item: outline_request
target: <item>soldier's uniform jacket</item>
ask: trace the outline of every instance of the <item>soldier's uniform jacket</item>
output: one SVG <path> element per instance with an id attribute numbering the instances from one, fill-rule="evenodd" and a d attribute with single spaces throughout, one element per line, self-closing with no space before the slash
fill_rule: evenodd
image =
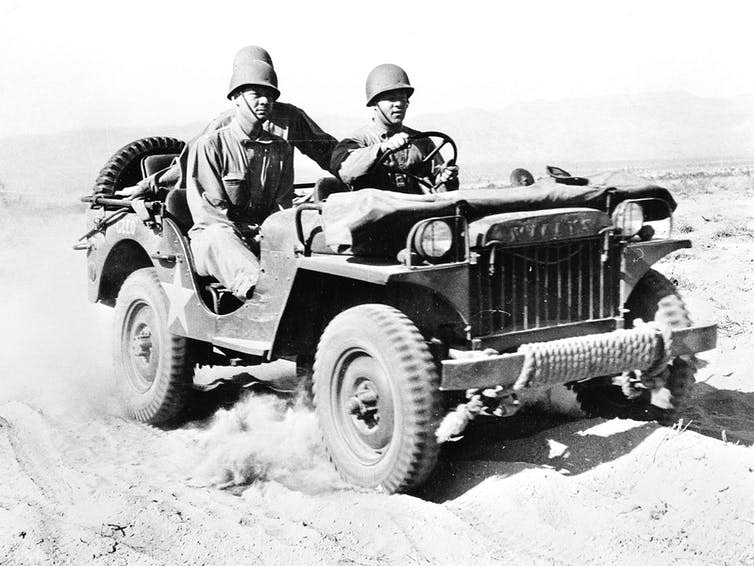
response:
<path id="1" fill-rule="evenodd" d="M 187 169 L 187 199 L 194 221 L 192 232 L 202 229 L 210 224 L 220 222 L 236 226 L 248 224 L 260 224 L 272 212 L 292 206 L 293 187 L 292 148 L 284 139 L 262 130 L 256 139 L 250 139 L 237 120 L 233 119 L 228 125 L 198 138 L 190 148 Z"/>
<path id="2" fill-rule="evenodd" d="M 394 154 L 387 166 L 378 164 L 383 154 L 380 150 L 380 144 L 396 133 L 404 132 L 411 136 L 420 133 L 410 128 L 403 126 L 394 131 L 390 131 L 383 125 L 373 120 L 339 143 L 333 152 L 330 170 L 353 189 L 376 188 L 406 193 L 419 194 L 423 192 L 417 181 L 405 173 L 391 171 L 395 168 L 432 181 L 442 160 L 440 155 L 436 154 L 429 163 L 421 164 L 422 159 L 431 153 L 436 145 L 430 140 L 425 138 L 417 140 Z M 457 181 L 450 181 L 448 189 L 457 188 Z"/>

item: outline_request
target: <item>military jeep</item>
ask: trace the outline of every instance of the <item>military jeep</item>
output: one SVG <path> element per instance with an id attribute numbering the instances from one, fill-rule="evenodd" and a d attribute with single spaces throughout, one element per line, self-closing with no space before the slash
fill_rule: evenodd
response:
<path id="1" fill-rule="evenodd" d="M 716 325 L 693 325 L 673 284 L 651 267 L 659 259 L 690 244 L 689 240 L 657 236 L 656 223 L 670 223 L 675 202 L 665 189 L 643 182 L 568 182 L 568 176 L 542 180 L 527 188 L 471 189 L 409 197 L 381 190 L 334 192 L 270 215 L 260 227 L 261 278 L 252 298 L 241 304 L 214 281 L 196 275 L 187 233 L 192 224 L 183 189 L 132 201 L 116 198 L 114 191 L 165 165 L 184 145 L 170 138 L 147 138 L 120 149 L 101 172 L 87 211 L 89 230 L 76 247 L 86 250 L 90 300 L 115 308 L 114 354 L 116 379 L 129 413 L 141 422 L 163 424 L 180 420 L 197 365 L 250 365 L 278 359 L 298 360 L 301 381 L 308 380 L 327 452 L 341 475 L 351 483 L 393 492 L 414 489 L 427 479 L 437 462 L 441 441 L 458 433 L 477 414 L 505 417 L 517 411 L 520 391 L 536 387 L 565 386 L 572 389 L 586 414 L 670 421 L 686 397 L 695 375 L 695 353 L 715 348 Z"/>

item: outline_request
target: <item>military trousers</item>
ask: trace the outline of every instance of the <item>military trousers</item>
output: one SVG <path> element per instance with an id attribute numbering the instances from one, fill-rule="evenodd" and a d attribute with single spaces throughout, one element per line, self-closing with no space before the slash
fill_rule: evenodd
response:
<path id="1" fill-rule="evenodd" d="M 237 297 L 243 301 L 247 298 L 258 282 L 260 271 L 260 264 L 257 257 L 242 237 L 239 231 L 229 224 L 217 223 L 199 228 L 195 227 L 190 234 L 190 243 L 197 273 L 201 276 L 210 276 L 214 277 Z"/>

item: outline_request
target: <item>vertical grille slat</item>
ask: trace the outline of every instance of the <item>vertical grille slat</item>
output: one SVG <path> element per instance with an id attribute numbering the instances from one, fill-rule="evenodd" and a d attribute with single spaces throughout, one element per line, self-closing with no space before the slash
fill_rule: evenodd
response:
<path id="1" fill-rule="evenodd" d="M 482 305 L 485 321 L 487 325 L 492 326 L 491 314 L 491 310 L 493 307 L 492 301 L 493 281 L 493 274 L 489 272 L 493 269 L 493 265 L 488 263 L 488 266 L 486 282 L 486 291 Z M 490 257 L 491 261 L 495 259 L 494 255 Z"/>
<path id="2" fill-rule="evenodd" d="M 542 283 L 539 279 L 539 276 L 542 270 L 538 267 L 541 265 L 540 254 L 543 248 L 534 248 L 534 260 L 532 263 L 531 269 L 534 274 L 534 301 L 532 304 L 532 309 L 534 312 L 534 328 L 538 328 L 541 323 L 540 317 L 543 305 L 542 304 L 542 295 L 544 294 L 546 301 L 547 297 L 546 289 L 542 289 Z M 545 294 L 541 292 L 545 290 Z"/>
<path id="3" fill-rule="evenodd" d="M 528 265 L 525 259 L 521 258 L 521 263 L 523 283 L 523 328 L 528 329 L 529 302 L 528 293 L 529 287 L 527 279 L 528 279 L 529 275 Z M 519 284 L 518 280 L 515 284 Z"/>
<path id="4" fill-rule="evenodd" d="M 588 272 L 587 278 L 588 300 L 588 310 L 587 315 L 589 319 L 594 319 L 594 288 L 593 284 L 594 278 L 594 263 L 593 259 L 590 254 L 587 258 Z"/>
<path id="5" fill-rule="evenodd" d="M 542 315 L 544 320 L 548 320 L 550 317 L 550 308 L 552 302 L 550 296 L 551 292 L 550 285 L 551 284 L 550 275 L 551 268 L 550 265 L 549 248 L 542 248 L 542 254 L 544 263 L 543 267 L 544 277 L 543 283 L 544 304 L 542 310 Z M 538 327 L 540 325 L 540 321 L 538 318 L 537 325 Z"/>
<path id="6" fill-rule="evenodd" d="M 567 317 L 567 312 L 565 309 L 565 295 L 562 284 L 563 282 L 564 274 L 570 261 L 569 259 L 563 266 L 554 265 L 552 268 L 556 296 L 554 308 L 554 317 L 559 320 Z"/>
<path id="7" fill-rule="evenodd" d="M 477 304 L 479 308 L 478 331 L 480 335 L 532 329 L 618 315 L 618 279 L 614 271 L 619 264 L 620 249 L 612 247 L 604 273 L 601 258 L 602 242 L 600 238 L 587 239 L 513 248 L 498 248 L 493 252 L 489 249 L 478 263 L 480 281 L 475 287 L 480 293 Z"/>
<path id="8" fill-rule="evenodd" d="M 515 274 L 514 265 L 515 258 L 509 255 L 504 256 L 506 275 L 506 283 L 505 288 L 501 290 L 501 295 L 505 296 L 506 289 L 510 289 L 509 294 L 510 299 L 506 309 L 509 314 L 509 317 L 512 323 L 511 327 L 514 329 L 519 329 L 518 318 L 519 308 L 517 300 L 517 286 L 514 284 L 515 280 Z"/>
<path id="9" fill-rule="evenodd" d="M 588 286 L 588 282 L 585 281 L 586 273 L 586 264 L 584 255 L 579 254 L 577 257 L 579 258 L 579 263 L 577 272 L 575 275 L 578 280 L 579 318 L 588 318 L 588 307 L 585 295 L 585 290 Z"/>
<path id="10" fill-rule="evenodd" d="M 573 288 L 575 281 L 573 281 L 572 277 L 573 259 L 568 262 L 566 281 L 566 287 L 567 299 L 566 308 L 565 312 L 567 317 L 570 317 L 573 310 Z"/>

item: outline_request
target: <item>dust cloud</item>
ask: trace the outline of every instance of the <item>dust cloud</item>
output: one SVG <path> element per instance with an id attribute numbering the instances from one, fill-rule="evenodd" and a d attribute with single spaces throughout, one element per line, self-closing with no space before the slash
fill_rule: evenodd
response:
<path id="1" fill-rule="evenodd" d="M 0 403 L 10 400 L 22 401 L 51 414 L 73 414 L 84 417 L 104 413 L 117 413 L 110 361 L 110 339 L 111 313 L 109 308 L 87 303 L 84 252 L 72 251 L 72 245 L 84 231 L 84 217 L 81 213 L 44 210 L 34 212 L 15 209 L 1 209 L 0 214 L 0 234 L 6 243 L 0 250 L 0 312 L 3 318 L 0 333 Z"/>
<path id="2" fill-rule="evenodd" d="M 226 488 L 245 485 L 260 481 L 278 482 L 289 489 L 312 494 L 345 487 L 324 453 L 314 412 L 299 399 L 291 403 L 274 395 L 248 395 L 229 409 L 219 409 L 207 427 L 194 433 L 203 459 L 189 480 L 192 485 Z"/>

